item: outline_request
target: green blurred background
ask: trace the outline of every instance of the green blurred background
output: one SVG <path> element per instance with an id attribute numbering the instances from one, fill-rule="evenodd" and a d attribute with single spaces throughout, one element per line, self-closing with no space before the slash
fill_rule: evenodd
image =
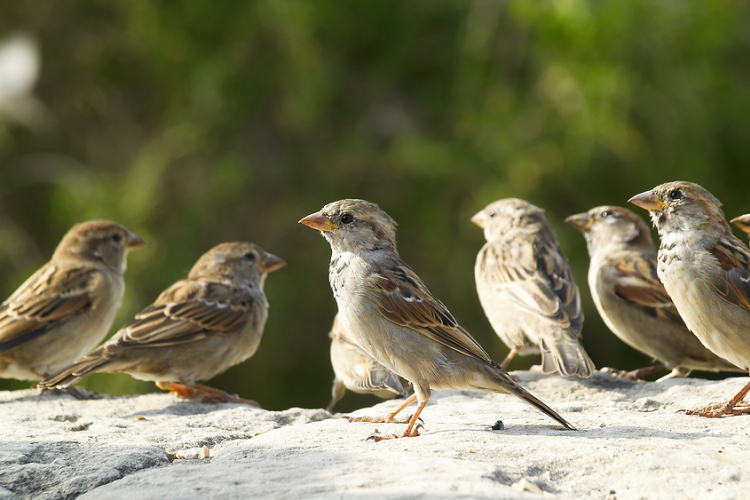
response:
<path id="1" fill-rule="evenodd" d="M 0 3 L 0 40 L 23 33 L 38 44 L 42 65 L 31 93 L 0 98 L 0 294 L 5 298 L 49 258 L 61 236 L 76 222 L 94 218 L 112 218 L 142 236 L 148 244 L 130 256 L 125 300 L 113 331 L 188 271 L 201 254 L 221 241 L 249 240 L 286 259 L 289 266 L 269 276 L 265 287 L 272 309 L 256 356 L 213 380 L 211 385 L 255 399 L 268 409 L 326 406 L 330 397 L 329 329 L 336 309 L 326 278 L 330 247 L 319 235 L 296 222 L 336 198 L 357 197 L 375 201 L 399 222 L 399 248 L 402 256 L 498 361 L 508 353 L 484 317 L 474 288 L 473 265 L 484 236 L 468 219 L 489 202 L 513 195 L 545 208 L 577 276 L 585 306 L 584 345 L 597 366 L 640 367 L 651 361 L 618 341 L 603 325 L 590 298 L 586 277 L 588 258 L 582 236 L 562 223 L 565 216 L 602 204 L 625 204 L 629 197 L 665 181 L 683 179 L 701 183 L 723 201 L 728 218 L 749 212 L 750 158 L 750 5 L 742 1 L 687 2 L 546 0 L 472 1 L 241 1 L 187 0 L 182 2 L 21 0 Z M 154 391 L 154 385 L 119 375 L 92 375 L 83 385 L 112 395 Z M 336 409 L 345 410 L 375 402 L 375 398 L 348 394 Z M 539 359 L 517 357 L 510 369 L 524 369 Z M 3 380 L 0 389 L 28 388 L 29 383 Z"/>

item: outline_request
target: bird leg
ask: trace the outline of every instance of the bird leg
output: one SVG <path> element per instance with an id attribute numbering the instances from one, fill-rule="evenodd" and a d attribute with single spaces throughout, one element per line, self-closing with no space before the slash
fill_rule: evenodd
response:
<path id="1" fill-rule="evenodd" d="M 511 350 L 504 360 L 501 362 L 500 367 L 504 370 L 506 370 L 507 365 L 509 364 L 514 357 L 518 354 L 519 350 L 519 349 L 514 347 Z"/>
<path id="2" fill-rule="evenodd" d="M 241 398 L 236 395 L 231 395 L 225 392 L 215 388 L 201 384 L 195 384 L 190 386 L 182 384 L 167 382 L 156 382 L 156 385 L 161 389 L 170 391 L 180 397 L 194 399 L 203 403 L 209 403 L 226 402 L 246 404 L 259 408 L 261 407 L 257 402 Z"/>
<path id="3" fill-rule="evenodd" d="M 332 412 L 335 405 L 340 399 L 342 399 L 345 393 L 345 386 L 343 382 L 336 377 L 332 389 L 332 400 L 326 408 L 327 412 Z"/>
<path id="4" fill-rule="evenodd" d="M 419 436 L 419 429 L 424 427 L 422 425 L 417 423 L 420 414 L 428 402 L 426 401 L 419 403 L 418 407 L 411 419 L 407 428 L 401 436 L 393 435 L 391 437 L 379 436 L 371 436 L 366 439 L 371 440 L 375 442 L 392 439 L 408 437 L 415 437 Z"/>
<path id="5" fill-rule="evenodd" d="M 666 364 L 659 364 L 630 371 L 620 370 L 609 368 L 602 369 L 603 372 L 611 374 L 618 378 L 622 378 L 637 381 L 643 380 L 644 377 L 657 372 L 667 370 Z"/>
<path id="6" fill-rule="evenodd" d="M 374 417 L 370 416 L 354 417 L 348 417 L 349 422 L 389 423 L 411 423 L 414 419 L 413 415 L 404 419 L 395 419 L 396 415 L 404 409 L 416 401 L 417 397 L 416 394 L 413 394 L 397 407 L 394 411 L 389 413 L 384 416 L 378 416 Z M 417 415 L 421 410 L 418 409 Z"/>
<path id="7" fill-rule="evenodd" d="M 750 383 L 747 383 L 728 403 L 714 403 L 698 410 L 682 410 L 688 415 L 693 415 L 711 418 L 721 417 L 725 415 L 733 415 L 750 414 L 750 405 L 746 404 L 740 404 L 747 393 L 750 392 Z"/>
<path id="8" fill-rule="evenodd" d="M 693 371 L 689 368 L 679 366 L 672 369 L 670 373 L 664 376 L 659 378 L 656 382 L 660 382 L 666 380 L 674 378 L 682 378 L 686 377 Z"/>

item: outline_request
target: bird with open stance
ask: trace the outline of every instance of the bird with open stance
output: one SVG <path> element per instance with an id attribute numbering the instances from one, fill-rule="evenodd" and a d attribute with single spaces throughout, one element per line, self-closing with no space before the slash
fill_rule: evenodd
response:
<path id="1" fill-rule="evenodd" d="M 692 369 L 712 371 L 743 371 L 740 368 L 719 357 L 704 346 L 686 326 L 657 274 L 657 253 L 648 227 L 642 218 L 631 211 L 618 206 L 598 206 L 586 212 L 570 216 L 565 220 L 584 234 L 590 258 L 588 281 L 594 302 L 604 322 L 615 335 L 631 347 L 662 363 L 626 372 L 615 371 L 616 375 L 638 381 L 647 375 L 665 370 L 672 371 L 659 380 L 687 376 Z"/>
<path id="2" fill-rule="evenodd" d="M 661 242 L 658 254 L 658 275 L 686 325 L 709 350 L 745 370 L 750 370 L 750 249 L 733 235 L 721 209 L 721 202 L 704 188 L 691 182 L 676 181 L 663 184 L 631 198 L 630 202 L 649 211 L 651 218 L 659 233 Z M 749 382 L 728 402 L 715 404 L 686 413 L 708 417 L 750 413 L 750 405 L 742 402 L 750 387 Z"/>
<path id="3" fill-rule="evenodd" d="M 342 399 L 347 389 L 360 394 L 373 394 L 384 399 L 391 399 L 397 397 L 405 397 L 409 395 L 398 376 L 376 361 L 354 342 L 349 335 L 341 326 L 337 315 L 334 320 L 329 336 L 331 341 L 330 357 L 335 376 L 332 388 L 332 399 L 326 409 L 330 413 L 338 401 Z"/>
<path id="4" fill-rule="evenodd" d="M 125 287 L 123 275 L 127 267 L 127 254 L 145 243 L 142 239 L 119 224 L 106 220 L 93 220 L 74 225 L 65 235 L 55 250 L 51 260 L 25 281 L 0 307 L 0 377 L 37 381 L 57 372 L 91 350 L 102 341 L 108 332 L 122 303 Z"/>
<path id="5" fill-rule="evenodd" d="M 429 400 L 432 389 L 467 389 L 488 392 L 512 394 L 553 418 L 570 431 L 575 428 L 553 410 L 519 385 L 496 363 L 438 299 L 427 288 L 419 277 L 400 257 L 396 247 L 396 222 L 375 204 L 364 200 L 346 199 L 327 204 L 321 210 L 301 219 L 300 223 L 320 231 L 333 249 L 329 269 L 329 281 L 338 306 L 340 324 L 362 349 L 388 369 L 412 383 L 415 393 L 385 417 L 350 417 L 350 421 L 409 423 L 401 437 L 419 436 L 418 418 Z M 396 420 L 397 414 L 415 401 L 419 403 L 415 414 L 408 420 Z M 391 437 L 372 437 L 377 441 Z"/>
<path id="6" fill-rule="evenodd" d="M 511 350 L 500 366 L 505 369 L 516 354 L 532 354 L 541 352 L 542 359 L 541 368 L 544 373 L 559 373 L 564 376 L 589 377 L 596 367 L 579 342 L 584 319 L 579 290 L 568 262 L 563 253 L 556 235 L 541 209 L 523 200 L 508 198 L 493 202 L 472 217 L 471 221 L 483 229 L 487 242 L 478 253 L 475 266 L 476 287 L 484 311 L 496 333 Z"/>
<path id="7" fill-rule="evenodd" d="M 177 282 L 160 294 L 154 303 L 139 313 L 107 342 L 83 358 L 38 385 L 47 388 L 65 388 L 96 372 L 123 372 L 141 380 L 155 381 L 158 387 L 184 397 L 206 402 L 234 402 L 259 406 L 254 402 L 196 382 L 210 379 L 252 356 L 258 348 L 268 315 L 268 304 L 263 288 L 267 274 L 284 266 L 286 262 L 251 243 L 221 243 L 203 255 L 192 268 L 187 278 Z"/>

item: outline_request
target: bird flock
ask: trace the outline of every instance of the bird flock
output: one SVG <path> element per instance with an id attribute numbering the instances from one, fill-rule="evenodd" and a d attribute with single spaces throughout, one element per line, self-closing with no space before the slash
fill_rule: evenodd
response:
<path id="1" fill-rule="evenodd" d="M 470 219 L 483 230 L 487 242 L 476 256 L 475 279 L 480 302 L 492 327 L 511 352 L 498 365 L 400 257 L 396 245 L 396 222 L 374 203 L 356 199 L 337 200 L 298 221 L 321 233 L 332 247 L 328 278 L 338 309 L 331 332 L 331 360 L 335 374 L 329 412 L 348 390 L 404 399 L 394 411 L 382 416 L 350 417 L 350 421 L 407 423 L 402 435 L 370 437 L 375 440 L 417 436 L 422 426 L 419 418 L 434 389 L 465 389 L 514 395 L 572 431 L 576 428 L 520 385 L 505 370 L 515 355 L 541 354 L 541 372 L 587 378 L 596 368 L 581 344 L 583 313 L 578 286 L 557 238 L 542 209 L 520 199 L 510 198 L 493 202 Z M 80 398 L 86 395 L 71 386 L 93 372 L 123 372 L 184 397 L 207 402 L 258 404 L 200 383 L 251 357 L 258 349 L 269 310 L 263 288 L 267 274 L 285 266 L 285 261 L 250 242 L 222 243 L 201 256 L 186 278 L 175 283 L 98 348 L 110 328 L 123 299 L 127 254 L 145 243 L 140 237 L 113 221 L 97 220 L 74 225 L 61 241 L 51 259 L 0 305 L 0 377 L 36 381 L 41 389 L 63 389 Z M 648 211 L 661 239 L 657 253 L 644 219 L 623 207 L 601 206 L 565 219 L 584 234 L 590 259 L 588 282 L 596 308 L 609 329 L 628 345 L 660 363 L 629 372 L 607 369 L 616 376 L 636 380 L 660 371 L 670 371 L 662 379 L 687 376 L 691 370 L 749 372 L 750 363 L 750 249 L 732 234 L 717 198 L 697 184 L 677 180 L 632 197 L 629 202 Z M 749 413 L 750 406 L 742 400 L 750 390 L 750 382 L 729 401 L 685 412 L 706 418 Z M 750 234 L 750 214 L 731 221 Z M 412 416 L 400 419 L 397 414 L 416 401 L 419 405 Z"/>

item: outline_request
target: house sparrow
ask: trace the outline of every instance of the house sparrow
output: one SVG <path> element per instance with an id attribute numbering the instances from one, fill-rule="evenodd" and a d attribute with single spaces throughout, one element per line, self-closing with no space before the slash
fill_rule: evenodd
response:
<path id="1" fill-rule="evenodd" d="M 750 234 L 750 214 L 744 214 L 746 215 L 739 216 L 729 221 L 736 226 L 745 233 Z"/>
<path id="2" fill-rule="evenodd" d="M 649 211 L 653 222 L 659 232 L 661 244 L 658 254 L 658 275 L 687 326 L 707 348 L 721 357 L 746 370 L 750 369 L 750 249 L 733 235 L 720 207 L 722 203 L 705 189 L 694 183 L 678 181 L 660 185 L 651 190 L 632 197 L 629 201 Z M 687 413 L 710 417 L 732 414 L 750 413 L 750 405 L 739 405 L 750 389 L 750 382 L 726 404 L 716 404 Z"/>
<path id="3" fill-rule="evenodd" d="M 95 347 L 106 336 L 122 303 L 125 288 L 123 274 L 127 266 L 126 257 L 128 252 L 144 244 L 142 239 L 119 224 L 104 220 L 96 220 L 78 224 L 69 230 L 57 247 L 50 261 L 35 273 L 0 306 L 0 377 L 27 380 L 39 380 L 63 368 Z"/>
<path id="4" fill-rule="evenodd" d="M 396 223 L 374 203 L 350 199 L 330 203 L 320 211 L 303 218 L 300 222 L 321 232 L 331 245 L 332 255 L 329 270 L 329 279 L 338 307 L 341 326 L 364 351 L 391 371 L 411 382 L 416 392 L 385 417 L 375 418 L 367 417 L 353 418 L 349 421 L 394 422 L 397 414 L 416 400 L 420 403 L 401 438 L 417 436 L 419 427 L 415 425 L 431 394 L 431 389 L 464 389 L 513 394 L 558 421 L 567 429 L 575 429 L 555 412 L 516 383 L 485 351 L 437 298 L 426 287 L 410 267 L 400 259 L 396 246 Z"/>
<path id="5" fill-rule="evenodd" d="M 588 377 L 595 368 L 579 341 L 584 318 L 578 288 L 567 260 L 561 250 L 557 237 L 540 208 L 520 199 L 508 198 L 492 203 L 472 217 L 471 221 L 483 229 L 487 242 L 478 253 L 475 268 L 475 279 L 480 302 L 495 332 L 511 350 L 500 366 L 505 369 L 508 363 L 518 354 L 533 354 L 541 351 L 543 373 L 559 372 L 563 376 Z"/>
<path id="6" fill-rule="evenodd" d="M 383 399 L 391 399 L 397 396 L 407 397 L 408 393 L 404 388 L 398 376 L 388 370 L 362 350 L 340 326 L 337 315 L 334 320 L 329 336 L 332 340 L 330 353 L 331 361 L 335 374 L 332 390 L 332 399 L 326 410 L 330 412 L 338 401 L 343 397 L 346 389 L 362 394 L 372 393 Z"/>
<path id="7" fill-rule="evenodd" d="M 596 306 L 603 320 L 614 334 L 631 347 L 663 363 L 626 373 L 625 377 L 637 380 L 648 374 L 668 369 L 673 371 L 661 379 L 687 376 L 692 369 L 714 371 L 727 370 L 741 372 L 739 368 L 713 354 L 687 328 L 657 275 L 656 252 L 649 229 L 644 220 L 628 209 L 612 206 L 600 206 L 583 213 L 570 216 L 565 221 L 583 232 L 591 259 L 588 276 L 589 286 Z"/>
<path id="8" fill-rule="evenodd" d="M 212 378 L 253 355 L 258 348 L 268 313 L 268 304 L 263 287 L 267 273 L 283 267 L 286 263 L 253 243 L 222 243 L 203 255 L 192 268 L 187 279 L 178 281 L 159 295 L 153 304 L 139 313 L 107 342 L 69 367 L 38 385 L 47 388 L 66 388 L 94 372 L 125 372 L 137 379 L 155 381 L 160 388 L 174 392 L 183 397 L 197 398 L 205 402 L 225 401 L 258 404 L 195 382 Z"/>

